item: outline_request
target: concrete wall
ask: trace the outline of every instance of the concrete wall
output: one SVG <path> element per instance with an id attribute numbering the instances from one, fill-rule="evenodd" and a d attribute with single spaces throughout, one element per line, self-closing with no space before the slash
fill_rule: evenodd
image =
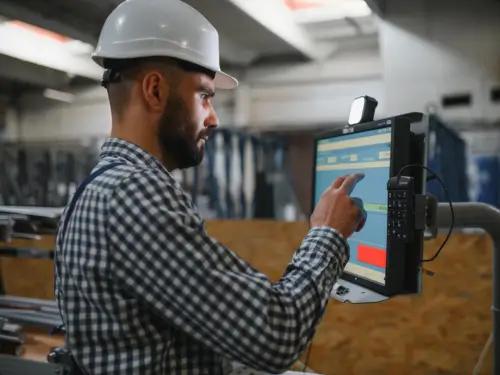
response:
<path id="1" fill-rule="evenodd" d="M 490 101 L 490 90 L 500 83 L 500 45 L 497 40 L 500 33 L 500 4 L 485 3 L 485 1 L 471 2 L 445 0 L 437 2 L 428 0 L 409 2 L 390 0 L 387 5 L 388 12 L 387 19 L 379 26 L 381 52 L 384 62 L 384 79 L 387 111 L 394 112 L 416 110 L 423 111 L 429 103 L 436 103 L 440 108 L 443 96 L 458 94 L 472 94 L 472 105 L 460 107 L 439 109 L 440 114 L 450 122 L 472 123 L 479 122 L 495 122 L 500 120 L 500 104 Z"/>
<path id="2" fill-rule="evenodd" d="M 471 153 L 478 155 L 494 155 L 492 154 L 500 155 L 500 130 L 485 130 L 480 132 L 476 131 L 468 130 L 470 131 L 463 131 L 460 133 L 462 137 L 467 144 Z"/>
<path id="3" fill-rule="evenodd" d="M 379 102 L 378 115 L 383 116 L 385 112 L 384 83 L 382 77 L 383 64 L 378 49 L 366 49 L 364 50 L 347 52 L 336 56 L 331 60 L 318 63 L 300 64 L 254 70 L 248 74 L 248 80 L 251 100 L 248 123 L 253 128 L 259 129 L 280 128 L 307 128 L 314 125 L 325 124 L 339 125 L 346 122 L 352 100 L 356 97 L 364 95 L 369 95 L 377 98 Z"/>

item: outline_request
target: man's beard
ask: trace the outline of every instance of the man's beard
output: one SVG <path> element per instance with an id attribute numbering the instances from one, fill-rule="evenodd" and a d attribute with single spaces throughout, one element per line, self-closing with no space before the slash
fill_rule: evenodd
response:
<path id="1" fill-rule="evenodd" d="M 203 159 L 203 148 L 199 149 L 198 144 L 200 140 L 199 134 L 196 133 L 198 125 L 189 119 L 189 110 L 181 98 L 177 97 L 172 97 L 168 102 L 166 106 L 165 111 L 159 122 L 158 136 L 161 149 L 165 160 L 172 162 L 175 168 L 183 169 L 193 167 L 199 165 Z"/>

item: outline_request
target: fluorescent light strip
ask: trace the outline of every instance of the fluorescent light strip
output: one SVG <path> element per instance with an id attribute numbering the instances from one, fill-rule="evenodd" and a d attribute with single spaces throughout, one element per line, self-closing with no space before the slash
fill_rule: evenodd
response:
<path id="1" fill-rule="evenodd" d="M 43 96 L 50 99 L 59 101 L 67 103 L 73 103 L 75 100 L 75 95 L 68 93 L 51 89 L 47 89 L 43 91 Z"/>
<path id="2" fill-rule="evenodd" d="M 331 2 L 322 6 L 315 7 L 299 10 L 293 12 L 295 20 L 299 23 L 309 23 L 322 22 L 339 19 L 342 19 L 347 17 L 352 18 L 356 18 L 369 16 L 372 12 L 368 5 L 362 0 L 344 0 Z"/>
<path id="3" fill-rule="evenodd" d="M 90 50 L 90 46 L 83 43 L 74 42 L 70 40 L 61 42 L 60 40 L 36 31 L 17 22 L 5 22 L 0 24 L 0 53 L 14 58 L 68 73 L 69 74 L 77 75 L 96 80 L 100 80 L 102 76 L 102 69 L 92 62 L 88 56 L 82 57 L 81 53 L 85 53 Z"/>

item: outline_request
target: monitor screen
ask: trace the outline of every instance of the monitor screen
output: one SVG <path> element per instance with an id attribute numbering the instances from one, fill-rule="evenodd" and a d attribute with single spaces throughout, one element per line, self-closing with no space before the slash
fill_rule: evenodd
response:
<path id="1" fill-rule="evenodd" d="M 363 172 L 365 177 L 355 188 L 350 196 L 360 198 L 367 213 L 367 218 L 364 228 L 359 232 L 355 232 L 348 240 L 350 247 L 350 259 L 344 271 L 358 277 L 383 285 L 385 284 L 386 255 L 387 243 L 387 210 L 388 200 L 387 183 L 390 177 L 391 139 L 391 127 L 384 127 L 365 131 L 337 136 L 318 140 L 316 144 L 316 160 L 314 202 L 317 203 L 322 193 L 337 177 L 357 172 Z"/>

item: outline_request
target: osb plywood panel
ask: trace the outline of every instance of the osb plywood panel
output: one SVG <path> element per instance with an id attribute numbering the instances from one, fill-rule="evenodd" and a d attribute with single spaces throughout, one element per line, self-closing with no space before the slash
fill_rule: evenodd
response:
<path id="1" fill-rule="evenodd" d="M 289 263 L 294 252 L 300 244 L 308 229 L 307 225 L 303 223 L 294 223 L 270 221 L 263 220 L 261 221 L 211 221 L 207 222 L 207 230 L 209 234 L 234 251 L 240 256 L 267 275 L 271 280 L 276 281 L 282 276 L 286 266 Z"/>
<path id="2" fill-rule="evenodd" d="M 383 374 L 394 373 L 417 374 L 471 374 L 478 357 L 491 329 L 491 244 L 486 237 L 455 235 L 439 257 L 427 267 L 436 272 L 434 277 L 425 277 L 422 297 L 402 297 L 374 305 L 351 305 L 332 302 L 329 307 L 312 346 L 310 364 L 315 371 L 331 374 L 336 373 L 335 364 L 339 363 L 343 374 Z M 434 241 L 426 245 L 426 255 L 430 256 L 437 248 L 438 244 Z M 482 374 L 491 374 L 491 355 L 487 360 Z"/>
<path id="3" fill-rule="evenodd" d="M 0 271 L 5 294 L 14 295 L 32 298 L 53 299 L 53 261 L 48 259 L 33 259 L 11 258 L 0 258 Z M 39 241 L 21 240 L 14 240 L 9 244 L 2 243 L 2 246 L 23 247 L 35 247 L 41 249 L 53 249 L 54 245 L 54 236 L 43 236 Z"/>
<path id="4" fill-rule="evenodd" d="M 417 297 L 399 297 L 384 303 L 369 305 L 350 305 L 331 301 L 313 341 L 309 365 L 315 371 L 328 375 L 372 374 L 469 375 L 489 334 L 491 326 L 491 265 L 492 259 L 491 244 L 487 236 L 455 234 L 435 262 L 427 264 L 427 268 L 435 272 L 434 277 L 424 277 L 424 294 Z M 280 278 L 286 265 L 308 229 L 307 223 L 284 223 L 269 221 L 214 221 L 206 223 L 209 233 L 266 274 L 274 281 Z M 5 287 L 8 293 L 39 298 L 52 298 L 52 262 L 39 260 L 3 259 L 2 266 Z M 426 243 L 426 257 L 431 256 L 441 243 L 441 239 Z M 481 374 L 491 374 L 491 355 L 489 355 Z M 45 247 L 52 247 L 51 238 L 45 240 Z"/>
<path id="5" fill-rule="evenodd" d="M 492 245 L 488 237 L 455 234 L 436 260 L 426 264 L 426 268 L 435 272 L 434 277 L 425 276 L 423 283 L 423 296 L 401 297 L 379 304 L 365 305 L 352 305 L 331 301 L 314 338 L 308 365 L 317 372 L 329 375 L 340 374 L 374 374 L 470 375 L 491 329 L 491 279 Z M 207 225 L 208 232 L 276 281 L 281 276 L 294 251 L 299 245 L 308 228 L 306 223 L 261 222 L 212 222 Z M 439 247 L 444 238 L 426 242 L 425 258 L 431 257 Z M 487 359 L 481 374 L 491 374 L 491 354 Z"/>

